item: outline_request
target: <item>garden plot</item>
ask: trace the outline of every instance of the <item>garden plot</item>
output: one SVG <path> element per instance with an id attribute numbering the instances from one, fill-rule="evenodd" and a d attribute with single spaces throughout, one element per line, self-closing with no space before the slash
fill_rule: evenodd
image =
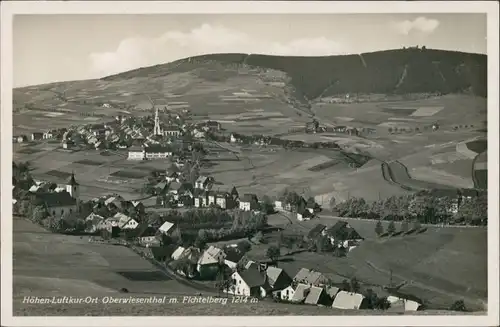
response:
<path id="1" fill-rule="evenodd" d="M 411 169 L 411 176 L 415 179 L 421 181 L 426 181 L 455 187 L 460 188 L 473 188 L 474 184 L 470 175 L 471 167 L 469 170 L 469 178 L 462 177 L 448 172 L 444 170 L 437 169 L 432 167 L 419 167 Z"/>
<path id="2" fill-rule="evenodd" d="M 441 106 L 442 107 L 421 107 L 411 114 L 411 116 L 420 117 L 427 117 L 432 116 L 438 113 L 445 108 Z"/>
<path id="3" fill-rule="evenodd" d="M 472 159 L 474 159 L 477 155 L 477 153 L 473 151 L 468 148 L 467 143 L 469 141 L 465 141 L 465 142 L 458 143 L 456 146 L 456 151 L 467 158 Z"/>

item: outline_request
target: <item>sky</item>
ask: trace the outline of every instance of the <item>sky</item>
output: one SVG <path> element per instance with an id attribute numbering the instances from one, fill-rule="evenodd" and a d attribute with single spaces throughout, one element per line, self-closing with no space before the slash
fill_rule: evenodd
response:
<path id="1" fill-rule="evenodd" d="M 18 15 L 14 17 L 13 33 L 14 87 L 63 81 L 98 78 L 137 68 L 169 62 L 195 55 L 214 53 L 245 53 L 308 56 L 351 54 L 399 48 L 406 46 L 424 45 L 428 48 L 478 53 L 486 53 L 486 14 L 415 14 L 230 14 L 196 15 L 192 14 L 120 15 Z"/>

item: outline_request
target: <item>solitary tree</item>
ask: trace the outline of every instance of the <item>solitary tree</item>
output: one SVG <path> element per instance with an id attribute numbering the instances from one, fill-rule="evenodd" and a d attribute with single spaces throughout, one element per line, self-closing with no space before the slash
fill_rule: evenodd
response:
<path id="1" fill-rule="evenodd" d="M 388 226 L 388 233 L 392 235 L 393 234 L 394 234 L 396 230 L 394 221 L 391 221 Z"/>
<path id="2" fill-rule="evenodd" d="M 379 221 L 376 223 L 375 230 L 376 233 L 379 237 L 382 233 L 383 234 L 384 231 L 381 221 Z"/>
<path id="3" fill-rule="evenodd" d="M 344 279 L 342 282 L 341 290 L 342 289 L 344 291 L 350 292 L 351 290 L 351 286 L 348 280 Z"/>
<path id="4" fill-rule="evenodd" d="M 408 220 L 407 222 L 406 220 L 402 222 L 401 227 L 401 232 L 405 233 L 408 232 L 409 228 L 408 224 Z"/>
<path id="5" fill-rule="evenodd" d="M 458 300 L 451 305 L 450 310 L 455 311 L 459 311 L 463 312 L 467 311 L 465 304 L 463 300 Z"/>
<path id="6" fill-rule="evenodd" d="M 359 292 L 360 288 L 360 285 L 356 278 L 357 277 L 353 277 L 350 282 L 350 287 L 352 292 Z"/>
<path id="7" fill-rule="evenodd" d="M 280 249 L 276 246 L 272 245 L 267 249 L 266 256 L 271 260 L 274 262 L 280 257 Z"/>

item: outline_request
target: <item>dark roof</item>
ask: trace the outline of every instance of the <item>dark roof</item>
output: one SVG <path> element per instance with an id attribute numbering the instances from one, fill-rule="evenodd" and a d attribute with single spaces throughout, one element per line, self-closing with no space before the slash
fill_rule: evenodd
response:
<path id="1" fill-rule="evenodd" d="M 156 229 L 150 226 L 149 227 L 147 223 L 141 223 L 135 230 L 139 231 L 138 232 L 137 237 L 142 237 L 155 236 L 157 231 Z"/>
<path id="2" fill-rule="evenodd" d="M 354 228 L 350 227 L 348 223 L 345 221 L 339 221 L 334 225 L 328 229 L 327 228 L 327 233 L 331 236 L 335 237 L 339 237 L 340 234 L 344 234 L 343 235 L 344 240 L 355 239 L 362 239 L 362 238 L 359 234 Z"/>
<path id="3" fill-rule="evenodd" d="M 144 148 L 145 152 L 152 153 L 159 153 L 172 152 L 172 151 L 171 147 L 164 146 L 155 144 L 151 145 L 148 145 L 150 146 Z"/>
<path id="4" fill-rule="evenodd" d="M 322 224 L 317 224 L 314 228 L 310 230 L 308 234 L 308 238 L 315 238 L 320 235 L 322 231 L 326 228 L 326 226 Z"/>
<path id="5" fill-rule="evenodd" d="M 240 200 L 243 202 L 258 202 L 258 199 L 256 195 L 254 194 L 244 194 L 243 198 Z"/>
<path id="6" fill-rule="evenodd" d="M 237 263 L 238 262 L 239 262 L 244 255 L 242 252 L 237 249 L 230 247 L 228 247 L 224 249 L 224 252 L 226 255 L 225 259 L 229 261 Z"/>
<path id="7" fill-rule="evenodd" d="M 48 208 L 55 207 L 68 206 L 75 205 L 76 203 L 76 199 L 72 198 L 70 194 L 65 191 L 60 192 L 40 193 L 36 193 L 36 197 L 43 201 Z"/>
<path id="8" fill-rule="evenodd" d="M 215 121 L 207 121 L 206 124 L 208 126 L 219 126 L 219 122 Z"/>
<path id="9" fill-rule="evenodd" d="M 154 257 L 154 258 L 158 259 L 165 258 L 170 258 L 174 252 L 178 247 L 178 246 L 174 244 L 170 244 L 170 245 L 162 247 L 151 247 L 151 251 Z"/>
<path id="10" fill-rule="evenodd" d="M 266 279 L 265 275 L 255 268 L 250 268 L 239 273 L 241 277 L 249 287 L 263 286 L 265 283 L 265 279 Z"/>

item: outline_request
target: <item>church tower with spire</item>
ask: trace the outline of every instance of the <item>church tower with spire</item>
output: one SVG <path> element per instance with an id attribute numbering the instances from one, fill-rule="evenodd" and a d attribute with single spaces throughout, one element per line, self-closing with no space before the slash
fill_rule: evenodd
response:
<path id="1" fill-rule="evenodd" d="M 160 109 L 156 108 L 154 122 L 154 129 L 153 134 L 156 135 L 162 135 L 162 133 L 160 123 L 159 114 L 159 110 Z"/>
<path id="2" fill-rule="evenodd" d="M 78 201 L 79 199 L 79 185 L 76 181 L 75 176 L 73 171 L 72 173 L 66 184 L 66 190 L 71 196 L 72 197 Z"/>

